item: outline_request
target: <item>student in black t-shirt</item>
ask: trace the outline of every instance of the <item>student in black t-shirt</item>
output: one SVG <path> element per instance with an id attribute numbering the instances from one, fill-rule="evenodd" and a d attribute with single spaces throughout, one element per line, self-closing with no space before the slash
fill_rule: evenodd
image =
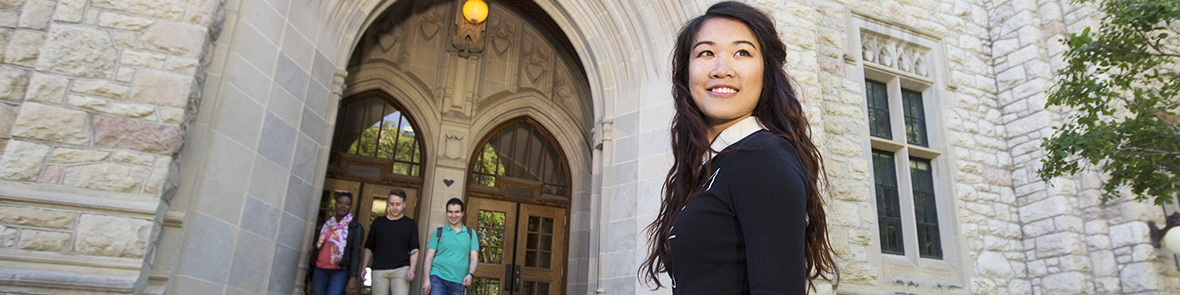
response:
<path id="1" fill-rule="evenodd" d="M 372 295 L 405 295 L 409 293 L 409 286 L 414 277 L 419 245 L 417 225 L 415 221 L 404 215 L 403 211 L 405 207 L 406 193 L 400 189 L 395 189 L 390 192 L 387 201 L 387 215 L 373 220 L 365 246 L 363 265 L 372 267 Z"/>
<path id="2" fill-rule="evenodd" d="M 771 18 L 757 9 L 739 2 L 726 1 L 713 5 L 704 14 L 687 22 L 677 37 L 672 55 L 673 95 L 676 112 L 671 129 L 674 162 L 667 177 L 659 216 L 648 228 L 650 251 L 638 274 L 660 286 L 659 273 L 669 272 L 672 294 L 806 294 L 812 279 L 833 279 L 836 269 L 827 235 L 826 221 L 821 187 L 826 184 L 822 157 L 810 137 L 810 126 L 785 70 L 786 48 Z"/>

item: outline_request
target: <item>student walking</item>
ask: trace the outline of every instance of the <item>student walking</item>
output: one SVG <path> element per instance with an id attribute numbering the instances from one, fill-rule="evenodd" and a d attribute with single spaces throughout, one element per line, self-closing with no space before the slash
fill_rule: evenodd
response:
<path id="1" fill-rule="evenodd" d="M 310 283 L 309 288 L 314 295 L 326 295 L 355 294 L 357 287 L 357 278 L 364 275 L 358 273 L 360 262 L 360 245 L 364 230 L 351 214 L 352 194 L 344 192 L 336 195 L 335 214 L 327 220 L 316 233 L 314 248 L 311 252 L 310 259 L 313 268 L 309 275 Z"/>
<path id="2" fill-rule="evenodd" d="M 446 213 L 449 225 L 438 228 L 433 232 L 428 240 L 428 245 L 424 265 L 424 273 L 429 274 L 430 278 L 423 281 L 423 290 L 432 295 L 461 295 L 466 287 L 471 285 L 476 267 L 479 248 L 479 242 L 472 230 L 462 225 L 461 221 L 464 213 L 464 204 L 459 198 L 452 198 L 447 202 Z"/>
<path id="3" fill-rule="evenodd" d="M 377 218 L 371 223 L 369 236 L 365 245 L 364 258 L 364 265 L 368 266 L 372 262 L 372 295 L 409 295 L 410 283 L 414 278 L 414 274 L 419 246 L 419 238 L 416 221 L 404 215 L 406 193 L 400 189 L 393 189 L 387 197 L 387 216 Z"/>

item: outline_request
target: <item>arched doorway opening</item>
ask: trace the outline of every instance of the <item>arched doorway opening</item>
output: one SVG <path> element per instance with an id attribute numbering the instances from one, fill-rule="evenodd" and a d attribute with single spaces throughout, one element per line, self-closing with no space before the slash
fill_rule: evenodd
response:
<path id="1" fill-rule="evenodd" d="M 521 117 L 507 122 L 493 130 L 477 145 L 471 156 L 468 175 L 466 224 L 475 230 L 480 241 L 479 263 L 472 289 L 475 294 L 488 295 L 539 294 L 564 294 L 565 264 L 569 238 L 568 216 L 570 201 L 570 176 L 568 163 L 562 150 L 547 130 L 528 117 Z"/>
<path id="2" fill-rule="evenodd" d="M 353 195 L 353 217 L 360 222 L 367 233 L 372 220 L 387 215 L 386 203 L 391 190 L 402 189 L 407 193 L 406 205 L 403 211 L 408 218 L 417 219 L 420 205 L 426 149 L 423 145 L 421 133 L 417 131 L 415 121 L 405 110 L 397 100 L 381 91 L 368 91 L 353 95 L 342 100 L 336 122 L 325 180 L 316 225 L 320 225 L 333 214 L 337 194 L 347 192 Z M 368 279 L 363 279 L 365 291 L 370 284 Z"/>
<path id="3" fill-rule="evenodd" d="M 419 224 L 419 233 L 427 233 L 445 224 L 445 202 L 451 198 L 467 199 L 476 209 L 495 202 L 508 202 L 512 209 L 498 210 L 514 222 L 521 216 L 520 236 L 529 236 L 528 216 L 536 216 L 534 226 L 548 225 L 547 230 L 530 232 L 536 237 L 550 237 L 548 249 L 518 250 L 497 243 L 502 260 L 498 268 L 489 264 L 479 266 L 480 286 L 507 281 L 505 267 L 519 265 L 526 274 L 536 269 L 543 252 L 550 262 L 543 274 L 551 279 L 521 275 L 520 290 L 547 290 L 541 293 L 564 294 L 573 286 L 585 284 L 585 279 L 566 279 L 566 273 L 578 273 L 590 256 L 584 247 L 572 250 L 567 241 L 587 240 L 588 226 L 570 228 L 570 220 L 590 216 L 588 202 L 574 202 L 570 200 L 589 200 L 591 151 L 589 142 L 593 123 L 593 110 L 588 82 L 576 51 L 558 27 L 538 5 L 529 1 L 488 1 L 490 16 L 481 26 L 482 37 L 473 40 L 464 35 L 462 19 L 455 19 L 463 1 L 404 0 L 391 3 L 361 35 L 349 61 L 342 94 L 347 97 L 376 92 L 395 98 L 404 113 L 413 113 L 415 131 L 426 143 L 422 152 L 418 207 L 405 209 Z M 527 138 L 541 138 L 549 147 L 538 143 L 535 157 L 554 158 L 547 166 L 537 159 L 538 167 L 508 168 L 505 176 L 474 168 L 491 136 L 510 130 L 527 129 L 519 133 Z M 495 178 L 504 187 L 470 182 L 473 175 Z M 536 197 L 530 202 L 517 202 L 505 198 L 531 191 Z M 465 219 L 471 228 L 478 228 L 479 210 L 468 212 Z M 560 175 L 559 180 L 515 174 L 519 173 Z M 521 260 L 533 252 L 532 262 L 512 262 L 517 252 Z M 342 105 L 338 113 L 348 117 L 348 108 Z M 412 286 L 416 291 L 421 283 L 416 279 Z M 345 166 L 329 166 L 333 169 L 345 170 Z M 420 234 L 423 246 L 428 237 Z M 489 152 L 495 155 L 498 144 Z"/>

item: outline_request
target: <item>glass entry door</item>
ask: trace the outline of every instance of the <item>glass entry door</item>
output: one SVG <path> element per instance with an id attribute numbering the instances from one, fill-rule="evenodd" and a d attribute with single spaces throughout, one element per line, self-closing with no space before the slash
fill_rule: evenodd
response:
<path id="1" fill-rule="evenodd" d="M 471 289 L 473 294 L 490 295 L 511 295 L 515 294 L 534 295 L 563 294 L 564 288 L 566 233 L 566 209 L 562 208 L 473 197 L 469 198 L 466 225 L 475 230 L 480 241 L 479 263 Z"/>

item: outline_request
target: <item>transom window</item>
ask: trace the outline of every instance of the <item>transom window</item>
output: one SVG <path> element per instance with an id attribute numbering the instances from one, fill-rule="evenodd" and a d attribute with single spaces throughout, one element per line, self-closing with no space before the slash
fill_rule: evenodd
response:
<path id="1" fill-rule="evenodd" d="M 498 195 L 512 198 L 531 200 L 548 198 L 557 201 L 568 202 L 569 194 L 569 173 L 564 156 L 554 143 L 549 133 L 530 119 L 520 118 L 509 122 L 489 136 L 480 144 L 473 158 L 470 183 L 477 187 L 497 188 Z"/>
<path id="2" fill-rule="evenodd" d="M 927 147 L 929 146 L 927 138 L 925 113 L 923 109 L 922 94 L 921 92 L 906 89 L 902 89 L 902 98 L 905 117 L 906 143 Z"/>
<path id="3" fill-rule="evenodd" d="M 421 175 L 422 157 L 422 148 L 413 124 L 391 98 L 379 92 L 366 92 L 352 97 L 345 101 L 338 114 L 337 125 L 334 141 L 333 152 L 370 158 L 368 165 L 352 165 L 349 170 L 349 174 L 376 177 L 389 173 L 416 177 Z"/>
<path id="4" fill-rule="evenodd" d="M 867 104 L 869 109 L 868 113 L 870 126 L 870 134 L 873 136 L 888 139 L 892 139 L 887 88 L 885 83 L 868 80 L 866 83 Z"/>

